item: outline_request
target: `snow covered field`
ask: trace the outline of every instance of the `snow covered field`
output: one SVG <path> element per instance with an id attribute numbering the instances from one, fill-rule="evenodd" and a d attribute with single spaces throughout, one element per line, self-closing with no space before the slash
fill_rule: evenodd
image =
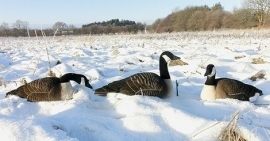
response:
<path id="1" fill-rule="evenodd" d="M 0 38 L 0 139 L 7 141 L 35 141 L 39 140 L 54 141 L 74 141 L 78 140 L 83 141 L 135 141 L 142 140 L 165 141 L 209 141 L 216 140 L 221 132 L 228 124 L 235 112 L 239 110 L 239 117 L 237 125 L 241 133 L 248 141 L 263 141 L 270 140 L 270 71 L 270 31 L 260 31 L 254 30 L 244 31 L 229 31 L 197 32 L 190 32 L 167 34 L 125 35 L 113 35 L 70 37 L 50 37 Z M 110 95 L 106 97 L 95 96 L 93 90 L 73 83 L 74 88 L 78 90 L 71 101 L 43 102 L 32 103 L 15 96 L 5 98 L 5 93 L 16 88 L 24 83 L 47 76 L 50 69 L 58 76 L 68 72 L 74 72 L 83 74 L 88 78 L 95 89 L 115 80 L 121 79 L 139 72 L 154 72 L 159 74 L 159 55 L 166 50 L 170 51 L 181 58 L 187 65 L 170 66 L 169 69 L 173 83 L 177 80 L 180 86 L 174 88 L 178 90 L 179 96 L 173 95 L 165 100 L 156 97 L 138 96 L 127 96 L 119 94 Z M 264 94 L 254 103 L 245 102 L 232 99 L 221 99 L 213 101 L 200 101 L 200 92 L 206 79 L 203 75 L 206 67 L 210 63 L 215 64 L 217 71 L 217 77 L 230 77 L 255 86 L 262 90 Z M 265 74 L 264 78 L 251 81 L 250 77 L 260 71 Z M 63 63 L 55 65 L 58 60 Z M 257 64 L 251 63 L 257 60 Z"/>

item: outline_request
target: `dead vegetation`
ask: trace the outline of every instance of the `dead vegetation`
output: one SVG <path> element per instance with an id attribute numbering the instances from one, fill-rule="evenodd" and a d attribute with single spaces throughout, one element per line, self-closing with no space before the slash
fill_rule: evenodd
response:
<path id="1" fill-rule="evenodd" d="M 4 85 L 4 81 L 2 77 L 0 79 L 0 86 Z"/>
<path id="2" fill-rule="evenodd" d="M 111 55 L 116 56 L 120 53 L 118 50 L 119 49 L 115 49 L 113 50 Z"/>
<path id="3" fill-rule="evenodd" d="M 178 60 L 174 60 L 170 61 L 169 66 L 174 66 L 181 65 L 179 66 L 187 65 L 189 64 L 179 59 Z"/>
<path id="4" fill-rule="evenodd" d="M 266 62 L 260 57 L 258 58 L 252 58 L 252 63 L 255 64 L 265 64 Z"/>
<path id="5" fill-rule="evenodd" d="M 56 65 L 54 66 L 61 64 L 61 61 L 57 60 Z"/>
<path id="6" fill-rule="evenodd" d="M 234 51 L 228 47 L 225 47 L 225 49 L 232 51 Z"/>
<path id="7" fill-rule="evenodd" d="M 58 40 L 57 38 L 57 42 L 63 42 L 64 39 L 63 38 L 59 38 Z"/>
<path id="8" fill-rule="evenodd" d="M 237 111 L 233 114 L 232 114 L 231 118 L 227 126 L 223 128 L 221 132 L 217 138 L 216 140 L 219 141 L 247 141 L 243 136 L 240 131 L 239 127 L 237 126 L 237 122 L 239 118 L 238 119 L 239 115 L 239 111 Z M 191 139 L 206 131 L 207 130 L 208 130 L 213 127 L 223 122 L 221 121 L 218 122 L 203 130 L 197 133 L 190 138 Z"/>
<path id="9" fill-rule="evenodd" d="M 236 56 L 234 57 L 236 60 L 239 59 L 246 57 L 245 55 L 240 55 L 242 56 Z"/>
<path id="10" fill-rule="evenodd" d="M 20 79 L 20 81 L 21 85 L 25 85 L 27 82 L 25 78 L 24 78 Z"/>
<path id="11" fill-rule="evenodd" d="M 224 141 L 246 141 L 246 140 L 241 133 L 237 125 L 237 123 L 239 115 L 239 111 L 236 111 L 233 115 L 233 116 L 229 123 L 228 124 L 222 131 L 218 138 L 219 140 Z"/>
<path id="12" fill-rule="evenodd" d="M 265 78 L 266 72 L 263 70 L 262 70 L 258 72 L 251 77 L 250 80 L 255 81 L 258 79 L 267 79 Z"/>
<path id="13" fill-rule="evenodd" d="M 49 77 L 56 77 L 56 75 L 51 69 L 48 74 Z"/>

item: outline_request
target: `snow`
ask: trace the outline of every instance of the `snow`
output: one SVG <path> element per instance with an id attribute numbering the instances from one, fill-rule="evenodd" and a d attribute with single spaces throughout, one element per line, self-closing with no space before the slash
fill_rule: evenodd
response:
<path id="1" fill-rule="evenodd" d="M 176 141 L 212 141 L 216 140 L 221 132 L 228 124 L 235 112 L 239 111 L 238 127 L 245 138 L 251 141 L 261 141 L 270 140 L 270 88 L 269 72 L 270 52 L 269 30 L 231 30 L 228 31 L 188 32 L 165 34 L 112 35 L 82 36 L 73 37 L 69 36 L 55 37 L 37 37 L 0 38 L 0 135 L 1 140 L 10 141 L 35 140 L 58 141 L 62 140 L 69 141 L 84 141 L 93 140 L 98 141 L 149 140 L 161 141 L 165 140 Z M 89 80 L 94 89 L 98 88 L 110 82 L 124 78 L 139 72 L 153 72 L 159 74 L 159 55 L 166 50 L 171 51 L 189 65 L 170 66 L 169 69 L 175 93 L 168 98 L 164 99 L 146 96 L 128 96 L 121 94 L 111 94 L 106 97 L 94 96 L 94 91 L 72 82 L 73 87 L 77 90 L 72 99 L 68 101 L 42 102 L 32 103 L 16 96 L 5 97 L 6 92 L 14 89 L 23 84 L 24 80 L 28 82 L 48 76 L 50 67 L 57 77 L 69 72 L 83 73 Z M 229 77 L 257 87 L 263 91 L 264 95 L 259 97 L 256 102 L 248 102 L 231 99 L 223 99 L 204 101 L 199 98 L 206 79 L 203 75 L 206 66 L 211 63 L 216 65 L 217 77 Z M 265 79 L 259 79 L 252 81 L 248 78 L 260 71 L 265 72 Z M 253 64 L 251 59 L 260 57 L 266 62 L 262 64 Z M 58 59 L 62 64 L 55 65 Z M 174 85 L 177 79 L 179 86 Z M 179 93 L 176 97 L 176 88 Z M 243 57 L 238 59 L 234 57 Z"/>

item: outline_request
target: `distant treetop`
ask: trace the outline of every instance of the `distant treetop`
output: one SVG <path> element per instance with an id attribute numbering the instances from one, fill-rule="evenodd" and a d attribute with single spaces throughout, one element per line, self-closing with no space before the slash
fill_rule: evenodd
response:
<path id="1" fill-rule="evenodd" d="M 136 25 L 136 22 L 135 21 L 123 20 L 120 21 L 119 19 L 113 19 L 108 21 L 104 22 L 106 21 L 101 22 L 97 22 L 91 23 L 84 25 L 81 26 L 83 27 L 87 27 L 95 25 L 108 26 L 121 26 L 132 25 Z"/>

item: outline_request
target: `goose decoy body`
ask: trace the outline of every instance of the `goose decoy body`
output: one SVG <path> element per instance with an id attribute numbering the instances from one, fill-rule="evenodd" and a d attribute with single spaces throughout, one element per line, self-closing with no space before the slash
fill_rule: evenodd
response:
<path id="1" fill-rule="evenodd" d="M 123 79 L 109 83 L 109 84 L 95 90 L 95 95 L 105 96 L 109 93 L 120 93 L 128 95 L 137 95 L 156 96 L 162 98 L 164 98 L 171 92 L 172 88 L 172 86 L 169 72 L 168 71 L 168 65 L 169 61 L 174 60 L 180 59 L 181 58 L 174 55 L 170 52 L 169 51 L 165 51 L 160 55 L 159 62 L 159 66 L 160 76 L 154 73 L 148 72 L 139 73 L 135 74 Z"/>
<path id="2" fill-rule="evenodd" d="M 207 76 L 207 78 L 202 90 L 200 96 L 202 100 L 212 100 L 216 99 L 229 98 L 236 99 L 244 101 L 252 101 L 250 102 L 257 100 L 257 97 L 263 94 L 261 90 L 253 86 L 234 79 L 226 78 L 215 78 L 216 72 L 215 67 L 213 64 L 209 64 L 206 69 L 205 76 Z"/>
<path id="3" fill-rule="evenodd" d="M 92 87 L 89 83 L 89 81 L 84 75 L 72 73 L 68 73 L 59 78 L 57 77 L 48 77 L 35 80 L 25 84 L 21 86 L 16 89 L 6 93 L 6 98 L 10 95 L 16 95 L 22 98 L 26 98 L 27 100 L 32 102 L 45 101 L 51 101 L 68 100 L 73 98 L 73 91 L 74 91 L 70 82 L 71 79 L 79 84 L 84 85 L 89 88 L 92 89 Z"/>

